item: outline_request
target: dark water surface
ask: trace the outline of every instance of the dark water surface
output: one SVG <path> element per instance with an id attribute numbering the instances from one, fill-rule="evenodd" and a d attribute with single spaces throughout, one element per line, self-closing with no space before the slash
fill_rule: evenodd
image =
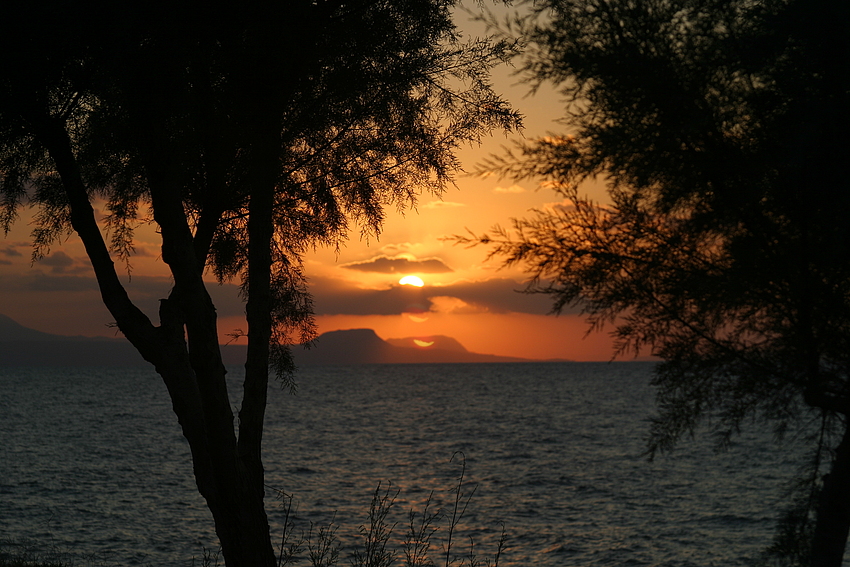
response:
<path id="1" fill-rule="evenodd" d="M 747 432 L 730 450 L 716 455 L 707 437 L 685 442 L 672 454 L 649 463 L 641 454 L 654 399 L 649 384 L 651 363 L 550 363 L 538 364 L 396 365 L 304 368 L 296 396 L 272 385 L 265 438 L 267 484 L 294 496 L 299 526 L 335 520 L 343 549 L 354 544 L 358 526 L 365 522 L 372 493 L 379 481 L 399 491 L 392 517 L 402 537 L 408 508 L 420 510 L 433 490 L 433 507 L 448 504 L 460 470 L 458 450 L 466 456 L 466 492 L 477 486 L 453 549 L 466 552 L 471 535 L 479 558 L 492 556 L 503 523 L 509 539 L 501 566 L 641 565 L 664 566 L 743 566 L 770 542 L 785 486 L 803 460 L 800 447 L 776 445 L 768 432 Z M 120 565 L 185 566 L 215 544 L 210 516 L 194 486 L 188 452 L 160 379 L 147 369 L 6 369 L 0 369 L 0 540 L 49 542 L 78 553 L 97 553 Z M 279 534 L 285 508 L 270 496 L 268 508 L 274 534 Z M 445 540 L 445 525 L 432 540 L 435 551 Z M 237 381 L 242 371 L 233 367 L 231 375 Z"/>

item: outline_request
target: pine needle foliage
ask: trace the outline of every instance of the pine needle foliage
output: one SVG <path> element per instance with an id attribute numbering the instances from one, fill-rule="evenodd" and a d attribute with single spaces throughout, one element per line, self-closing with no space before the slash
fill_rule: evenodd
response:
<path id="1" fill-rule="evenodd" d="M 813 420 L 822 421 L 824 434 L 811 437 L 815 452 L 822 456 L 805 476 L 818 499 L 806 498 L 797 520 L 817 515 L 817 527 L 811 530 L 812 561 L 839 566 L 850 518 L 850 473 L 847 430 L 850 402 L 850 230 L 844 219 L 850 214 L 850 196 L 843 164 L 850 153 L 846 132 L 850 124 L 850 18 L 846 2 L 775 0 L 765 2 L 704 0 L 554 0 L 527 4 L 532 14 L 497 26 L 524 39 L 526 47 L 521 72 L 532 88 L 548 82 L 559 87 L 567 104 L 563 122 L 568 132 L 518 144 L 512 151 L 483 163 L 480 170 L 514 178 L 542 180 L 564 200 L 489 234 L 458 237 L 459 242 L 484 245 L 506 265 L 523 267 L 531 277 L 528 291 L 552 295 L 554 312 L 577 306 L 586 316 L 592 331 L 612 327 L 616 354 L 652 354 L 661 359 L 655 374 L 658 410 L 649 431 L 648 454 L 670 450 L 681 438 L 693 435 L 700 424 L 707 424 L 721 446 L 751 422 L 771 424 L 778 435 L 803 430 Z M 597 204 L 583 196 L 583 184 L 593 180 L 607 185 L 608 200 Z"/>

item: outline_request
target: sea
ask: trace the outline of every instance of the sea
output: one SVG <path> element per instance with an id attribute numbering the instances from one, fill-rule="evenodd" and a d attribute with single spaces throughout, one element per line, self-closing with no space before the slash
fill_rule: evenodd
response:
<path id="1" fill-rule="evenodd" d="M 754 423 L 721 452 L 707 433 L 684 439 L 675 450 L 650 461 L 644 453 L 649 419 L 654 413 L 653 362 L 608 363 L 425 364 L 304 367 L 298 374 L 296 391 L 271 382 L 264 441 L 268 512 L 275 545 L 305 542 L 296 551 L 294 565 L 305 564 L 321 533 L 339 550 L 339 565 L 349 565 L 370 526 L 370 505 L 376 493 L 390 505 L 383 523 L 390 536 L 387 548 L 402 566 L 411 517 L 416 526 L 429 517 L 430 557 L 437 564 L 467 564 L 513 566 L 749 566 L 772 541 L 778 515 L 788 501 L 787 489 L 807 456 L 803 437 L 791 435 L 777 442 L 768 426 Z M 58 550 L 81 559 L 74 564 L 180 566 L 214 564 L 217 545 L 210 514 L 195 487 L 189 453 L 160 378 L 147 368 L 22 368 L 0 368 L 0 541 L 2 545 Z M 235 411 L 238 407 L 240 367 L 228 369 Z"/>

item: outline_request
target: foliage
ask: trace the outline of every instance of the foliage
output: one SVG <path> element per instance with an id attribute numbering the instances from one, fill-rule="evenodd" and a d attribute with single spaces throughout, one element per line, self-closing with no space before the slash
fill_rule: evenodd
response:
<path id="1" fill-rule="evenodd" d="M 529 42 L 522 71 L 532 86 L 551 81 L 560 87 L 568 105 L 564 122 L 571 132 L 521 144 L 510 154 L 489 160 L 482 169 L 518 178 L 544 178 L 565 200 L 490 235 L 459 238 L 461 242 L 485 244 L 508 265 L 522 265 L 532 277 L 528 291 L 552 294 L 555 311 L 579 305 L 594 330 L 613 323 L 617 353 L 651 353 L 662 359 L 655 376 L 659 414 L 652 422 L 648 452 L 663 451 L 707 421 L 723 446 L 750 418 L 772 423 L 779 435 L 810 419 L 824 419 L 824 435 L 814 440 L 818 455 L 808 479 L 817 485 L 828 448 L 839 448 L 832 468 L 833 489 L 846 492 L 845 460 L 839 443 L 850 411 L 850 262 L 850 232 L 844 220 L 850 212 L 850 197 L 843 168 L 850 114 L 848 75 L 850 17 L 846 3 L 789 1 L 654 0 L 645 2 L 560 0 L 532 3 L 533 15 L 508 24 Z M 610 202 L 598 205 L 580 195 L 581 184 L 594 179 L 606 183 Z M 816 501 L 807 497 L 804 518 L 825 501 L 845 502 L 834 492 Z M 820 510 L 818 526 L 841 522 Z"/>

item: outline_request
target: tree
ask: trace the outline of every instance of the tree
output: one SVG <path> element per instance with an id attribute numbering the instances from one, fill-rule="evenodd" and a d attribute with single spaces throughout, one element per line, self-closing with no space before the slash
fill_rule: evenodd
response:
<path id="1" fill-rule="evenodd" d="M 532 15 L 510 23 L 528 42 L 522 70 L 533 86 L 548 81 L 560 86 L 568 104 L 564 121 L 573 131 L 526 143 L 482 166 L 510 177 L 546 179 L 565 199 L 561 206 L 514 222 L 512 229 L 459 240 L 486 245 L 508 265 L 522 265 L 531 276 L 529 291 L 551 294 L 556 312 L 567 306 L 581 306 L 593 330 L 614 323 L 617 353 L 650 351 L 662 359 L 654 375 L 659 413 L 650 426 L 649 453 L 662 452 L 706 421 L 723 444 L 751 418 L 773 423 L 779 433 L 813 419 L 820 422 L 805 492 L 774 549 L 786 551 L 802 540 L 809 551 L 796 549 L 796 562 L 840 567 L 850 525 L 850 261 L 850 198 L 844 170 L 850 122 L 850 16 L 846 3 L 825 1 L 671 0 L 552 0 L 533 3 Z M 611 203 L 596 204 L 581 196 L 579 184 L 594 177 L 606 182 Z M 830 471 L 821 481 L 824 463 L 831 462 Z"/>
<path id="2" fill-rule="evenodd" d="M 75 231 L 87 250 L 105 303 L 120 330 L 164 379 L 183 433 L 189 443 L 197 486 L 211 510 L 227 566 L 275 564 L 263 502 L 262 433 L 270 364 L 284 380 L 292 369 L 286 345 L 313 337 L 309 292 L 300 262 L 303 251 L 322 243 L 339 243 L 355 219 L 377 233 L 385 206 L 410 204 L 424 187 L 439 193 L 459 167 L 452 150 L 494 128 L 516 128 L 520 117 L 490 89 L 487 71 L 510 53 L 510 44 L 479 40 L 460 44 L 451 20 L 452 0 L 262 2 L 217 6 L 180 2 L 161 6 L 55 0 L 3 8 L 0 28 L 0 158 L 2 218 L 6 231 L 27 200 L 39 207 L 34 234 L 35 254 L 43 254 L 56 239 Z M 119 278 L 112 257 L 128 262 L 140 209 L 148 208 L 162 237 L 162 258 L 173 274 L 174 288 L 161 302 L 158 325 L 133 304 Z M 240 279 L 246 302 L 248 352 L 237 436 L 219 347 L 216 314 L 203 277 L 208 272 L 223 280 Z M 93 212 L 94 202 L 105 203 L 108 242 Z"/>

